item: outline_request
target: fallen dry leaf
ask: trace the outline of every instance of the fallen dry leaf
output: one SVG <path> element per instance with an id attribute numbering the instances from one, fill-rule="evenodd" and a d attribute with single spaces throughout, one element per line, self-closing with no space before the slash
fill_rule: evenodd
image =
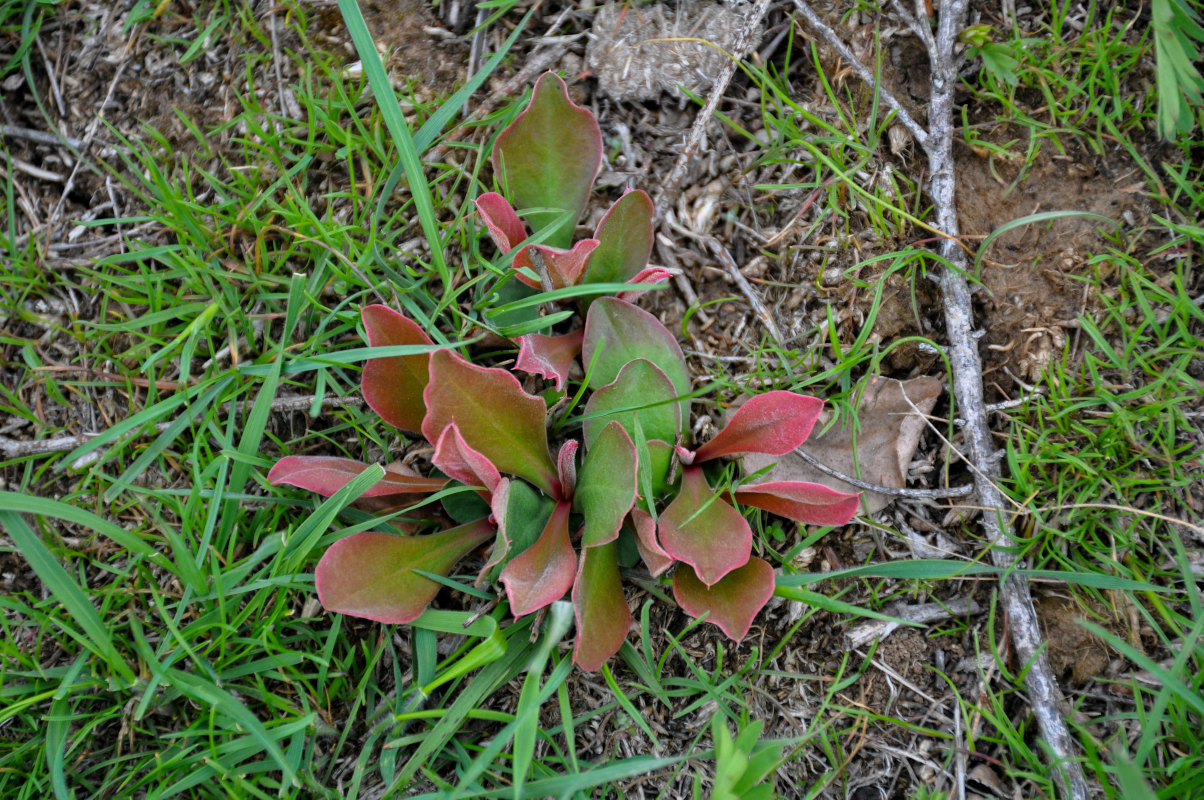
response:
<path id="1" fill-rule="evenodd" d="M 942 390 L 942 383 L 936 378 L 920 377 L 905 381 L 883 378 L 873 379 L 863 392 L 858 408 L 857 417 L 859 426 L 854 447 L 852 425 L 836 426 L 808 440 L 800 449 L 832 469 L 875 485 L 891 488 L 903 488 L 906 482 L 907 470 L 925 426 L 924 415 L 931 412 Z M 743 457 L 743 466 L 748 473 L 773 464 L 761 481 L 804 481 L 818 483 L 840 491 L 855 492 L 858 488 L 817 470 L 795 453 L 779 457 L 751 453 Z M 874 513 L 886 507 L 895 498 L 881 493 L 862 491 L 862 507 L 866 513 Z"/>

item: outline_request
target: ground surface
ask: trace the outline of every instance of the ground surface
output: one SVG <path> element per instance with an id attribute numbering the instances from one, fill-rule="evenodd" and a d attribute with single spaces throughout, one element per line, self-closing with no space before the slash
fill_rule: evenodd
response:
<path id="1" fill-rule="evenodd" d="M 142 4 L 75 2 L 44 6 L 27 62 L 5 75 L 0 106 L 8 202 L 5 306 L 0 312 L 1 489 L 68 502 L 118 523 L 170 558 L 141 565 L 77 520 L 37 528 L 114 629 L 136 675 L 128 687 L 83 663 L 79 638 L 52 625 L 58 596 L 13 539 L 0 539 L 5 644 L 0 795 L 46 797 L 57 774 L 81 796 L 237 796 L 274 792 L 272 745 L 306 772 L 300 796 L 381 796 L 429 723 L 390 720 L 412 676 L 413 645 L 405 631 L 323 614 L 306 582 L 273 571 L 270 595 L 251 582 L 267 543 L 295 522 L 261 477 L 281 453 L 348 453 L 372 462 L 402 455 L 399 437 L 364 425 L 353 372 L 285 375 L 279 396 L 354 398 L 311 417 L 309 402 L 274 407 L 259 442 L 239 438 L 263 373 L 234 371 L 275 348 L 290 271 L 314 276 L 306 290 L 331 313 L 397 295 L 395 279 L 431 254 L 399 191 L 380 195 L 395 159 L 336 4 L 161 3 L 154 18 Z M 1203 535 L 1200 267 L 1198 144 L 1160 144 L 1149 120 L 1153 60 L 1141 8 L 1100 19 L 1074 7 L 1022 9 L 1015 34 L 1044 40 L 1048 59 L 1030 68 L 1066 77 L 1058 62 L 1095 53 L 1065 17 L 1137 57 L 1114 85 L 1123 100 L 1103 112 L 1038 81 L 1011 91 L 968 73 L 955 152 L 960 230 L 971 249 L 1007 222 L 1044 211 L 1093 212 L 1117 223 L 1068 216 L 1016 227 L 980 250 L 975 299 L 985 383 L 1028 566 L 1149 582 L 1167 595 L 1054 578 L 1036 582 L 1039 613 L 1079 742 L 1100 766 L 1089 776 L 1100 795 L 1116 796 L 1110 750 L 1132 748 L 1157 790 L 1204 793 L 1200 779 L 1182 781 L 1204 763 L 1182 740 L 1201 712 L 1190 703 L 1147 748 L 1134 709 L 1149 709 L 1167 669 L 1199 700 L 1200 629 L 1190 624 Z M 952 437 L 939 291 L 919 253 L 932 243 L 919 147 L 871 108 L 871 93 L 791 18 L 791 3 L 773 3 L 751 63 L 770 72 L 736 76 L 682 187 L 659 224 L 652 262 L 682 268 L 677 288 L 645 301 L 682 339 L 696 377 L 722 380 L 721 403 L 748 389 L 784 387 L 818 394 L 847 417 L 870 378 L 932 378 L 944 386 L 903 465 L 911 488 L 964 485 L 971 475 L 942 439 Z M 967 797 L 1036 797 L 1052 792 L 997 604 L 994 576 L 830 580 L 810 587 L 855 607 L 893 614 L 930 602 L 955 608 L 936 622 L 862 641 L 856 613 L 775 598 L 738 647 L 641 590 L 628 594 L 644 632 L 629 637 L 663 683 L 655 692 L 628 659 L 614 659 L 613 678 L 574 671 L 541 713 L 538 777 L 566 770 L 564 715 L 577 719 L 572 746 L 580 763 L 693 753 L 707 747 L 715 713 L 764 721 L 764 738 L 790 741 L 775 786 L 784 797 L 940 798 L 962 785 Z M 567 77 L 574 97 L 597 113 L 609 151 L 584 229 L 628 186 L 658 192 L 699 105 L 620 77 L 630 67 L 588 52 L 633 18 L 649 27 L 643 38 L 719 35 L 729 25 L 632 4 L 603 12 L 551 4 L 536 11 L 512 53 L 471 103 L 512 110 L 510 78 L 540 55 Z M 983 560 L 973 501 L 906 498 L 820 537 L 770 524 L 763 545 L 787 571 L 817 572 L 912 558 Z M 465 3 L 365 2 L 362 10 L 414 128 L 471 73 L 474 12 Z M 453 131 L 429 167 L 442 222 L 460 233 L 446 255 L 459 276 L 471 274 L 479 237 L 467 201 L 489 183 L 477 150 L 496 130 L 496 116 Z M 928 78 L 924 53 L 890 13 L 825 9 L 836 30 L 871 63 L 878 30 L 883 80 L 922 121 Z M 685 797 L 715 766 L 704 758 L 618 779 L 600 795 Z M 463 723 L 461 751 L 477 752 L 520 703 L 515 679 Z M 130 777 L 165 747 L 169 763 L 204 766 L 214 782 L 148 784 Z M 776 343 L 704 239 L 725 247 L 771 313 L 783 340 Z M 681 50 L 653 55 L 645 43 L 631 57 L 641 69 L 698 57 L 696 93 L 705 96 L 719 65 Z M 431 791 L 456 780 L 451 746 L 400 792 Z M 476 38 L 481 52 L 494 53 L 528 8 L 520 2 Z M 72 453 L 90 435 L 118 429 L 130 418 L 140 423 L 114 452 Z M 310 316 L 295 343 L 323 335 L 342 348 L 357 345 L 354 324 L 332 337 Z M 76 149 L 10 132 L 54 126 Z M 0 41 L 0 59 L 18 51 L 20 16 Z M 978 19 L 1006 30 L 995 3 L 978 3 Z M 268 728 L 243 736 L 237 704 Z M 193 673 L 209 689 L 163 689 Z M 236 380 L 206 393 L 224 369 Z M 223 484 L 243 464 L 243 484 Z"/>

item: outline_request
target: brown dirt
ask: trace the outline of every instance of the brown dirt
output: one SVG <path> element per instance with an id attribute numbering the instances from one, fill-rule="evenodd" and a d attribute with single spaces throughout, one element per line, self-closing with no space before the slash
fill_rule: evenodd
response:
<path id="1" fill-rule="evenodd" d="M 1078 216 L 1031 224 L 1009 231 L 993 241 L 981 269 L 986 381 L 1008 395 L 1016 379 L 1034 382 L 1061 352 L 1070 332 L 1078 327 L 1077 316 L 1091 310 L 1093 269 L 1088 259 L 1109 247 L 1100 232 L 1103 223 Z M 970 244 L 1011 221 L 1044 211 L 1088 212 L 1112 219 L 1123 226 L 1148 217 L 1150 205 L 1143 196 L 1145 181 L 1124 155 L 1091 156 L 1086 153 L 1054 154 L 1048 144 L 1026 169 L 1020 144 L 1014 144 L 1004 157 L 962 146 L 957 151 L 957 206 L 961 233 Z M 999 142 L 1017 140 L 1006 131 L 997 132 Z"/>

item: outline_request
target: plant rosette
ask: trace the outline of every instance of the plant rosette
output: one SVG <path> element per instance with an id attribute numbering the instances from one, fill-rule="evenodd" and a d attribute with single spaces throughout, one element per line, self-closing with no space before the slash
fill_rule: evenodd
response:
<path id="1" fill-rule="evenodd" d="M 451 522 L 437 530 L 361 531 L 334 542 L 314 570 L 318 596 L 325 609 L 387 623 L 410 623 L 423 613 L 461 559 L 490 546 L 477 583 L 499 585 L 515 618 L 536 612 L 569 594 L 577 622 L 574 662 L 595 671 L 622 646 L 632 622 L 620 574 L 642 562 L 654 578 L 672 571 L 673 598 L 685 612 L 713 623 L 736 642 L 743 638 L 774 590 L 774 570 L 752 552 L 752 530 L 740 507 L 757 507 L 802 523 L 841 525 L 857 513 L 859 496 L 801 482 L 740 483 L 723 459 L 745 453 L 786 454 L 806 441 L 821 411 L 821 400 L 787 391 L 774 391 L 748 399 L 715 437 L 691 450 L 680 443 L 689 429 L 691 382 L 681 349 L 666 326 L 621 296 L 580 295 L 585 325 L 562 335 L 525 334 L 512 370 L 552 381 L 548 395 L 563 397 L 572 374 L 582 375 L 584 406 L 557 416 L 508 369 L 476 365 L 451 348 L 436 347 L 419 324 L 386 306 L 372 304 L 360 310 L 367 341 L 371 347 L 420 346 L 415 354 L 368 359 L 361 376 L 364 400 L 387 424 L 425 438 L 433 447 L 430 463 L 441 475 L 424 476 L 392 463 L 357 503 L 375 512 L 401 510 L 439 492 Z M 592 113 L 571 103 L 564 82 L 550 73 L 538 80 L 529 106 L 500 134 L 494 151 L 495 172 L 511 200 L 490 192 L 475 203 L 496 245 L 511 258 L 512 273 L 533 289 L 553 290 L 589 283 L 628 283 L 636 290 L 666 274 L 646 267 L 652 239 L 651 204 L 643 192 L 628 192 L 608 211 L 591 239 L 568 249 L 574 223 L 583 210 L 600 164 L 601 138 Z M 329 497 L 370 466 L 346 458 L 291 456 L 280 459 L 267 476 L 273 485 L 288 484 Z M 530 237 L 516 207 L 534 228 Z"/>

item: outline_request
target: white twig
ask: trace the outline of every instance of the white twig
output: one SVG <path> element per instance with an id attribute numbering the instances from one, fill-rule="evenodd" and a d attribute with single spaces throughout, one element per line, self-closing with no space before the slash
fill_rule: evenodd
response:
<path id="1" fill-rule="evenodd" d="M 845 474 L 824 464 L 800 447 L 792 451 L 810 465 L 822 472 L 858 488 L 880 494 L 911 499 L 926 500 L 968 496 L 976 491 L 972 484 L 940 489 L 920 489 L 887 487 L 873 484 Z"/>
<path id="2" fill-rule="evenodd" d="M 929 603 L 888 609 L 883 613 L 904 621 L 928 624 L 939 622 L 955 617 L 963 617 L 980 613 L 981 609 L 972 598 L 961 598 L 945 603 Z M 875 619 L 861 624 L 849 631 L 846 637 L 850 647 L 856 649 L 864 646 L 875 640 L 884 638 L 902 625 L 898 622 Z"/>
<path id="3" fill-rule="evenodd" d="M 973 314 L 969 287 L 963 276 L 968 272 L 964 251 L 958 241 L 953 144 L 954 95 L 958 80 L 955 44 L 967 18 L 968 0 L 946 0 L 941 4 L 937 32 L 931 43 L 925 37 L 931 60 L 931 93 L 928 110 L 929 129 L 923 136 L 911 130 L 927 152 L 931 181 L 929 189 L 936 215 L 936 227 L 946 235 L 940 241 L 940 253 L 946 264 L 940 278 L 955 398 L 966 423 L 962 427 L 968 464 L 972 467 L 979 505 L 986 509 L 982 516 L 984 529 L 993 546 L 990 554 L 995 565 L 1005 569 L 1013 565 L 1016 543 L 1004 518 L 1004 498 L 997 485 L 1001 470 L 994 452 L 983 393 L 982 368 L 973 329 Z M 1089 792 L 1081 767 L 1074 759 L 1074 746 L 1062 710 L 1063 698 L 1042 645 L 1042 638 L 1028 582 L 1009 569 L 1000 590 L 1017 659 L 1025 668 L 1025 683 L 1029 702 L 1040 733 L 1055 757 L 1054 776 L 1062 794 L 1071 800 L 1087 800 Z M 877 91 L 888 106 L 893 105 L 886 92 L 804 1 L 794 2 L 810 25 Z"/>
<path id="4" fill-rule="evenodd" d="M 785 352 L 785 341 L 771 314 L 757 291 L 743 274 L 726 248 L 713 237 L 707 236 L 705 240 L 706 244 L 747 299 L 754 312 L 780 351 Z M 791 371 L 787 362 L 788 371 Z"/>
<path id="5" fill-rule="evenodd" d="M 8 459 L 47 454 L 72 450 L 96 438 L 100 433 L 87 433 L 40 440 L 16 440 L 0 435 L 0 453 Z M 277 397 L 271 404 L 271 410 L 276 412 L 305 410 L 309 408 L 315 400 L 314 396 Z M 362 397 L 326 397 L 320 402 L 323 408 L 363 405 Z M 251 403 L 228 403 L 222 406 L 221 413 L 227 415 L 235 410 L 245 410 Z M 157 433 L 162 432 L 172 425 L 175 420 L 171 420 L 154 425 L 153 431 Z"/>
<path id="6" fill-rule="evenodd" d="M 978 502 L 987 509 L 982 515 L 983 528 L 992 544 L 991 555 L 995 565 L 1004 568 L 1012 566 L 1017 545 L 1003 517 L 1004 499 L 997 485 L 1001 470 L 996 459 L 983 396 L 982 367 L 975 338 L 970 290 L 964 276 L 969 270 L 958 236 L 953 150 L 954 95 L 958 82 L 955 44 L 966 20 L 968 0 L 947 0 L 941 7 L 936 38 L 936 58 L 931 65 L 932 89 L 929 105 L 929 138 L 925 145 L 932 177 L 930 191 L 936 214 L 936 227 L 947 235 L 940 241 L 940 252 L 947 266 L 940 272 L 940 278 L 955 397 L 965 421 L 963 429 L 968 457 L 974 466 Z M 1025 681 L 1029 702 L 1040 732 L 1055 756 L 1054 776 L 1063 794 L 1072 800 L 1087 800 L 1090 794 L 1080 766 L 1073 758 L 1074 746 L 1062 709 L 1063 697 L 1049 663 L 1028 584 L 1022 577 L 1009 570 L 1002 584 L 1002 599 L 1018 662 L 1026 667 Z"/>

